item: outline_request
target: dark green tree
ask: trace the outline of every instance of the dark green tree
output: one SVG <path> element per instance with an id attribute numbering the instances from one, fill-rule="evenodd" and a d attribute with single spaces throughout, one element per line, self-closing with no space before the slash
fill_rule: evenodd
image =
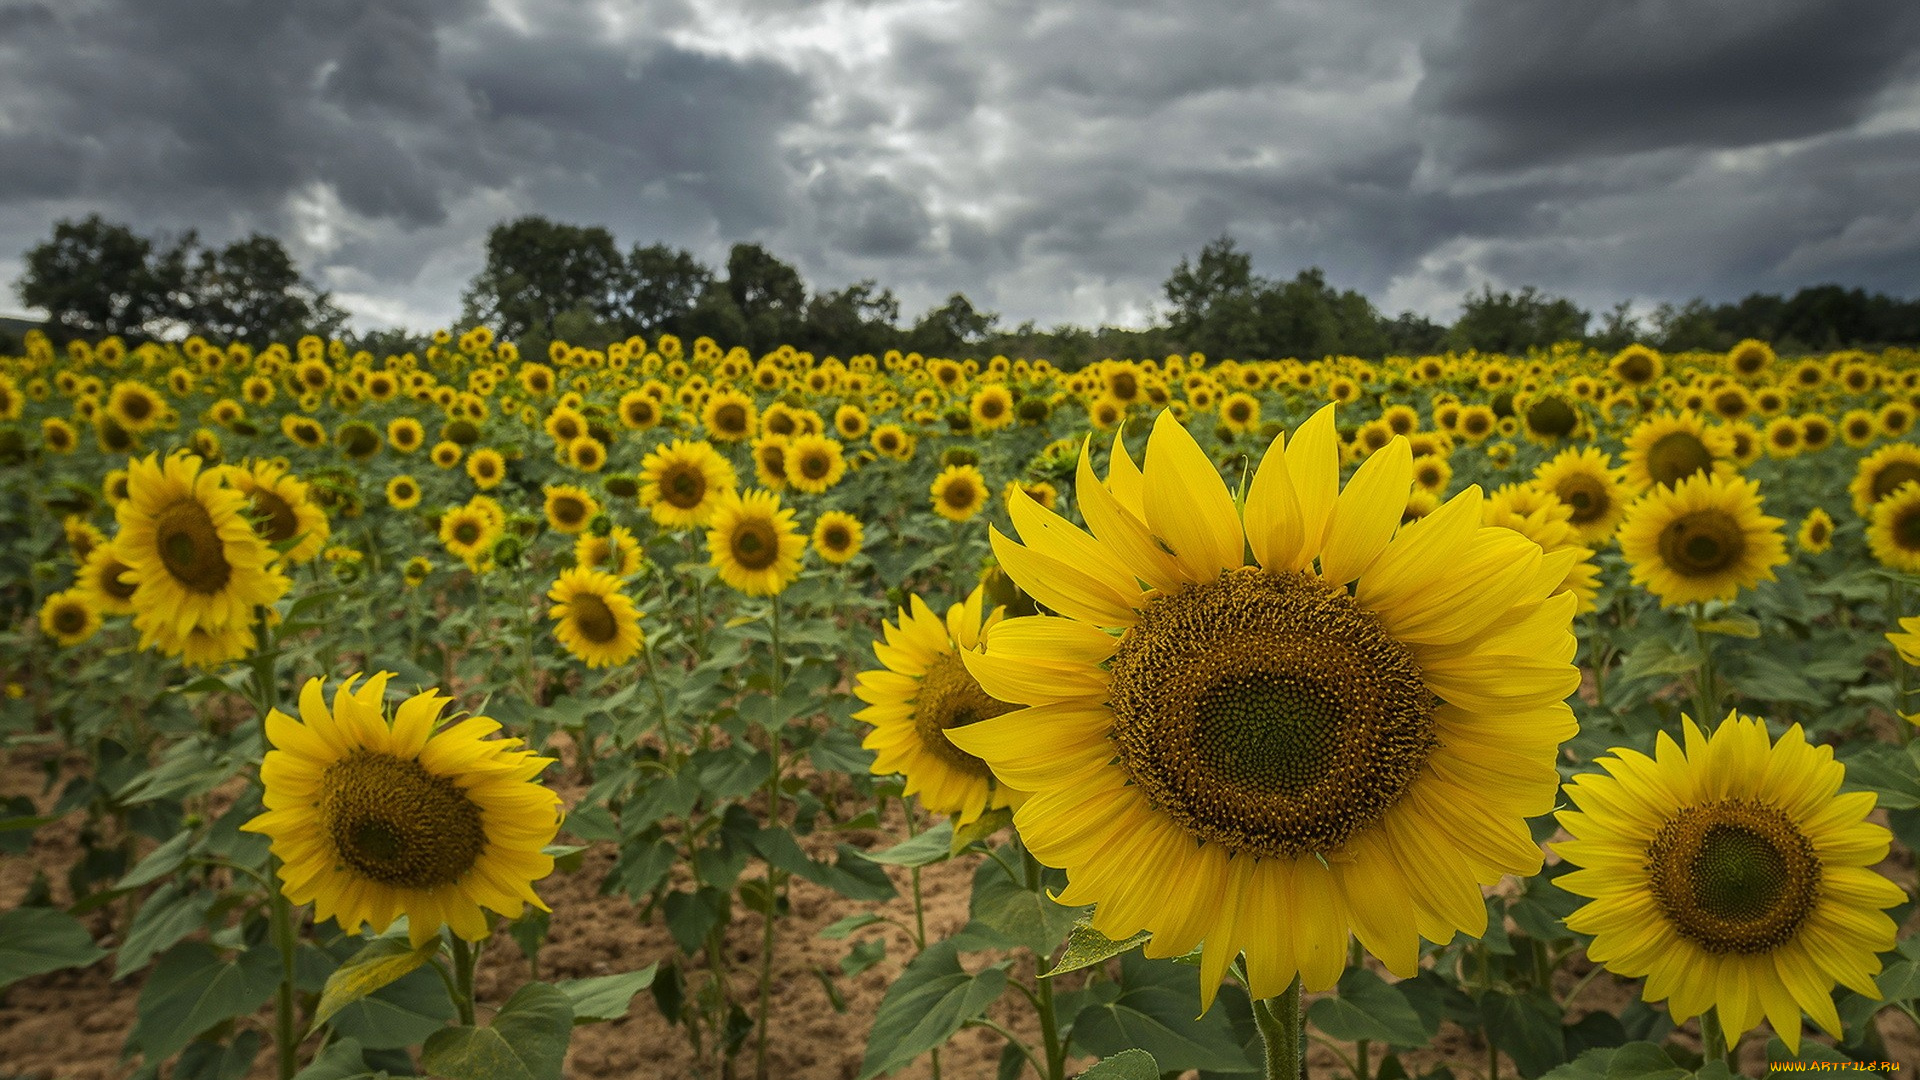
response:
<path id="1" fill-rule="evenodd" d="M 1463 300 L 1463 313 L 1447 335 L 1447 346 L 1458 350 L 1477 349 L 1484 352 L 1523 353 L 1529 348 L 1550 346 L 1560 341 L 1582 341 L 1590 314 L 1564 298 L 1548 296 L 1530 285 L 1517 293 L 1495 292 L 1486 284 L 1480 294 L 1469 293 Z"/>
<path id="2" fill-rule="evenodd" d="M 1232 236 L 1224 235 L 1205 245 L 1195 263 L 1183 257 L 1162 288 L 1172 306 L 1170 328 L 1175 337 L 1215 359 L 1231 356 L 1250 356 L 1261 348 L 1256 292 L 1259 283 L 1252 273 L 1251 254 L 1238 250 Z"/>
<path id="3" fill-rule="evenodd" d="M 685 334 L 685 320 L 692 313 L 702 294 L 714 281 L 713 272 L 688 251 L 657 243 L 644 247 L 634 246 L 627 257 L 622 291 L 615 314 L 625 331 L 652 337 L 661 333 Z"/>
<path id="4" fill-rule="evenodd" d="M 182 319 L 189 327 L 216 340 L 243 340 L 257 346 L 276 341 L 291 341 L 306 333 L 333 335 L 344 325 L 347 316 L 329 297 L 305 278 L 278 239 L 256 233 L 218 250 L 202 249 L 189 277 L 190 308 Z"/>
<path id="5" fill-rule="evenodd" d="M 944 304 L 929 310 L 917 322 L 908 336 L 909 347 L 928 356 L 951 356 L 973 345 L 977 345 L 993 333 L 998 321 L 997 313 L 977 310 L 963 293 L 953 293 Z"/>
<path id="6" fill-rule="evenodd" d="M 616 320 L 628 295 L 627 265 L 606 228 L 568 225 L 539 216 L 530 216 L 496 226 L 487 239 L 485 265 L 463 296 L 463 322 L 490 325 L 505 339 L 554 338 L 556 318 L 582 304 L 598 320 Z"/>
<path id="7" fill-rule="evenodd" d="M 796 269 L 759 245 L 742 243 L 732 246 L 727 263 L 727 292 L 744 321 L 746 329 L 744 344 L 756 354 L 768 352 L 782 344 L 791 343 L 798 333 L 805 314 L 807 291 L 804 281 Z"/>
<path id="8" fill-rule="evenodd" d="M 891 289 L 880 289 L 875 279 L 866 279 L 838 290 L 815 294 L 809 301 L 796 346 L 821 355 L 857 355 L 863 353 L 878 354 L 895 345 L 901 336 L 898 326 L 900 306 Z"/>
<path id="9" fill-rule="evenodd" d="M 51 239 L 28 250 L 24 255 L 25 271 L 16 284 L 16 293 L 27 306 L 46 310 L 53 328 L 68 335 L 145 337 L 186 313 L 190 252 L 196 241 L 192 232 L 167 246 L 135 233 L 125 225 L 107 222 L 96 213 L 83 221 L 61 220 L 55 225 Z"/>
<path id="10" fill-rule="evenodd" d="M 688 339 L 704 335 L 712 338 L 724 348 L 747 344 L 749 325 L 723 282 L 715 281 L 700 292 L 693 307 L 682 320 L 683 331 L 681 336 Z"/>

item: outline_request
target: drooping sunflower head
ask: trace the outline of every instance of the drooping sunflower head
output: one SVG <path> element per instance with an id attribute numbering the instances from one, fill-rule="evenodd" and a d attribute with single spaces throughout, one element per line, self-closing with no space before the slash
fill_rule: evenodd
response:
<path id="1" fill-rule="evenodd" d="M 781 508 L 778 494 L 765 491 L 750 491 L 740 495 L 729 492 L 715 509 L 706 540 L 711 562 L 728 585 L 750 596 L 771 596 L 780 593 L 798 577 L 807 540 L 794 526 L 794 510 Z"/>
<path id="2" fill-rule="evenodd" d="M 491 930 L 484 908 L 515 919 L 528 903 L 546 910 L 531 884 L 550 874 L 553 862 L 542 848 L 556 835 L 561 819 L 560 798 L 533 780 L 552 761 L 525 751 L 518 739 L 488 739 L 501 725 L 486 717 L 468 717 L 435 730 L 449 699 L 429 690 L 402 701 L 388 718 L 383 704 L 389 676 L 382 672 L 356 688 L 357 675 L 336 690 L 329 710 L 320 678 L 308 681 L 300 696 L 299 721 L 275 709 L 265 721 L 271 749 L 261 768 L 266 811 L 241 827 L 268 836 L 282 862 L 282 888 L 291 902 L 314 904 L 316 920 L 334 919 L 350 935 L 368 923 L 379 933 L 404 913 L 416 948 L 447 927 L 466 941 L 484 940 Z"/>
<path id="3" fill-rule="evenodd" d="M 1637 492 L 1657 486 L 1672 486 L 1696 474 L 1732 475 L 1732 448 L 1721 430 L 1710 426 L 1692 411 L 1665 412 L 1641 421 L 1628 436 L 1624 455 L 1626 479 Z"/>
<path id="4" fill-rule="evenodd" d="M 864 540 L 864 528 L 861 522 L 851 514 L 841 511 L 828 511 L 821 514 L 816 523 L 812 536 L 813 546 L 823 560 L 833 564 L 845 564 L 859 554 Z"/>
<path id="5" fill-rule="evenodd" d="M 1871 517 L 1874 507 L 1908 483 L 1920 479 L 1920 446 L 1904 443 L 1889 443 L 1861 460 L 1849 488 L 1854 512 L 1865 519 Z"/>
<path id="6" fill-rule="evenodd" d="M 605 571 L 575 567 L 563 571 L 547 595 L 555 603 L 548 616 L 556 622 L 555 635 L 562 645 L 591 669 L 625 663 L 638 653 L 643 640 L 639 622 L 642 615 L 622 590 L 619 578 Z"/>
<path id="7" fill-rule="evenodd" d="M 569 535 L 576 535 L 584 531 L 592 519 L 601 510 L 598 501 L 584 489 L 571 485 L 547 485 L 544 491 L 545 497 L 544 509 L 548 523 L 557 532 Z"/>
<path id="8" fill-rule="evenodd" d="M 213 628 L 250 624 L 254 608 L 271 604 L 286 592 L 291 583 L 273 567 L 276 554 L 255 532 L 248 515 L 247 495 L 227 485 L 225 468 L 204 469 L 199 457 L 177 451 L 163 462 L 155 454 L 129 463 L 129 498 L 115 509 L 119 527 L 113 547 L 136 587 L 130 601 L 144 644 L 150 644 L 155 629 L 163 626 L 179 638 L 197 626 Z"/>
<path id="9" fill-rule="evenodd" d="M 874 727 L 862 744 L 876 752 L 873 774 L 905 776 L 905 791 L 933 813 L 952 814 L 961 825 L 973 821 L 988 809 L 1019 804 L 1024 794 L 997 781 L 985 762 L 954 745 L 947 733 L 1011 712 L 1020 706 L 988 696 L 964 664 L 959 653 L 976 650 L 1004 615 L 1000 608 L 984 611 L 984 589 L 976 588 L 964 602 L 952 605 L 943 620 L 916 594 L 893 622 L 882 622 L 884 640 L 873 643 L 881 668 L 862 673 L 856 679 L 855 694 L 869 706 L 853 716 Z"/>
<path id="10" fill-rule="evenodd" d="M 1920 574 L 1920 481 L 1909 481 L 1893 493 L 1875 504 L 1867 533 L 1870 550 L 1884 567 L 1909 574 Z"/>
<path id="11" fill-rule="evenodd" d="M 1563 699 L 1575 689 L 1572 596 L 1552 597 L 1578 553 L 1552 552 L 1509 530 L 1483 527 L 1477 486 L 1403 528 L 1413 468 L 1405 437 L 1396 436 L 1340 486 L 1340 448 L 1331 405 L 1266 451 L 1239 506 L 1211 459 L 1170 413 L 1155 422 L 1141 469 L 1117 440 L 1103 481 L 1083 447 L 1074 495 L 1089 532 L 1017 495 L 1009 509 L 1022 543 L 990 533 L 1001 568 L 1052 615 L 1006 620 L 964 664 L 989 696 L 1029 707 L 947 732 L 955 746 L 984 760 L 1003 783 L 1036 794 L 1015 817 L 1023 838 L 1041 861 L 1068 870 L 1067 903 L 1097 903 L 1093 925 L 1108 936 L 1151 930 L 1150 955 L 1180 955 L 1202 945 L 1201 987 L 1208 1001 L 1231 960 L 1244 950 L 1254 997 L 1277 995 L 1299 974 L 1308 988 L 1332 986 L 1345 966 L 1350 934 L 1398 973 L 1416 970 L 1421 935 L 1436 941 L 1485 928 L 1479 884 L 1537 871 L 1540 859 L 1521 822 L 1551 806 L 1558 780 L 1552 759 L 1575 725 Z"/>
<path id="12" fill-rule="evenodd" d="M 955 464 L 947 467 L 940 473 L 931 486 L 932 506 L 935 512 L 951 521 L 960 522 L 970 519 L 984 507 L 988 498 L 988 490 L 984 476 L 976 466 L 969 464 Z"/>
<path id="13" fill-rule="evenodd" d="M 650 452 L 642 462 L 640 500 L 657 522 L 667 528 L 695 528 L 707 526 L 720 502 L 733 490 L 737 482 L 733 466 L 705 441 L 677 440 Z"/>
<path id="14" fill-rule="evenodd" d="M 1780 519 L 1764 515 L 1757 481 L 1696 474 L 1671 487 L 1657 487 L 1630 506 L 1618 535 L 1622 551 L 1631 569 L 1632 580 L 1653 592 L 1666 607 L 1712 600 L 1732 600 L 1740 590 L 1773 578 L 1773 568 L 1787 562 Z"/>
<path id="15" fill-rule="evenodd" d="M 1710 737 L 1683 716 L 1685 750 L 1663 731 L 1653 757 L 1620 748 L 1598 761 L 1604 771 L 1579 774 L 1565 789 L 1576 808 L 1556 815 L 1573 840 L 1552 845 L 1557 855 L 1581 868 L 1557 879 L 1561 887 L 1592 900 L 1565 920 L 1570 929 L 1595 936 L 1587 954 L 1621 976 L 1646 979 L 1646 999 L 1665 999 L 1677 1023 L 1713 1008 L 1730 1040 L 1764 1020 L 1797 1053 L 1803 1010 L 1831 1034 L 1840 1035 L 1840 1023 L 1830 995 L 1835 982 L 1873 996 L 1879 953 L 1893 947 L 1896 926 L 1881 910 L 1906 900 L 1905 892 L 1870 868 L 1888 853 L 1889 832 L 1865 820 L 1877 800 L 1872 792 L 1840 793 L 1845 771 L 1827 747 L 1810 745 L 1797 724 L 1775 743 L 1759 719 L 1730 714 Z"/>
<path id="16" fill-rule="evenodd" d="M 312 499 L 309 485 L 290 473 L 284 464 L 276 461 L 256 460 L 228 469 L 227 481 L 248 496 L 257 532 L 269 545 L 279 545 L 298 540 L 282 554 L 289 563 L 298 564 L 311 560 L 323 549 L 330 535 L 330 526 L 325 511 Z"/>

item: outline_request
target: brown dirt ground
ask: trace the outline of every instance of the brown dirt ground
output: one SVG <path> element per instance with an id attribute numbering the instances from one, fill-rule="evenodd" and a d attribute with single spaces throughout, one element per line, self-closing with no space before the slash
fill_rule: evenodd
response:
<path id="1" fill-rule="evenodd" d="M 879 934 L 887 938 L 887 959 L 852 980 L 839 976 L 837 964 L 851 942 L 822 940 L 817 932 L 840 917 L 874 910 L 910 925 L 912 910 L 906 871 L 891 870 L 902 896 L 880 907 L 847 900 L 801 880 L 791 883 L 791 915 L 780 923 L 770 1018 L 770 1075 L 795 1080 L 852 1080 L 858 1073 L 871 1016 L 913 949 L 905 932 L 885 924 L 862 930 L 856 940 Z M 131 1075 L 136 1064 L 121 1057 L 143 979 L 138 975 L 113 983 L 110 959 L 83 970 L 56 972 L 24 981 L 0 994 L 0 1075 L 61 1080 L 115 1080 Z M 614 859 L 610 844 L 592 848 L 578 872 L 549 878 L 539 889 L 554 910 L 549 938 L 539 957 L 542 979 L 566 979 L 625 972 L 673 955 L 676 949 L 658 917 L 644 923 L 625 898 L 600 896 L 598 886 Z M 624 1019 L 575 1029 L 566 1073 L 579 1078 L 703 1076 L 683 1032 L 667 1024 L 643 992 Z M 78 852 L 78 814 L 41 829 L 27 858 L 0 858 L 0 911 L 19 903 L 38 867 L 52 879 L 55 902 L 68 902 L 63 873 Z M 926 868 L 922 881 L 929 941 L 949 936 L 965 925 L 973 865 L 970 859 Z M 1459 1076 L 1485 1076 L 1486 1048 L 1478 1038 L 1447 1023 L 1433 1046 L 1402 1055 L 1404 1064 L 1416 1076 L 1444 1062 Z M 476 987 L 482 1002 L 502 1003 L 529 975 L 529 965 L 503 930 L 484 951 Z M 951 1080 L 993 1076 L 1003 1043 L 991 1030 L 962 1031 L 942 1051 L 943 1075 Z M 733 997 L 752 1006 L 762 930 L 759 915 L 737 910 L 728 934 Z M 0 753 L 0 796 L 41 796 L 44 752 Z M 815 858 L 828 854 L 842 840 L 864 848 L 886 846 L 905 834 L 897 810 L 887 830 L 820 833 L 801 842 Z M 1604 973 L 1581 993 L 1579 1013 L 1624 1009 L 1638 988 Z M 1890 1010 L 1881 1016 L 1882 1031 L 1897 1061 L 1920 1063 L 1920 1034 Z M 1017 995 L 1009 994 L 993 1009 L 993 1018 L 1037 1046 L 1038 1022 Z M 1347 1074 L 1333 1050 L 1317 1043 L 1310 1048 L 1309 1071 L 1321 1077 Z M 1755 1033 L 1743 1043 L 1742 1069 L 1751 1076 L 1762 1070 L 1765 1040 Z M 1915 881 L 1912 856 L 1900 851 L 1882 868 L 1911 890 Z M 833 970 L 848 1007 L 836 1012 L 813 969 Z M 115 919 L 105 910 L 89 916 L 97 940 L 110 947 Z M 1560 971 L 1558 991 L 1566 994 L 1589 967 L 1582 957 Z M 919 1080 L 932 1075 L 925 1056 L 898 1076 Z M 250 1077 L 271 1080 L 270 1054 L 262 1052 Z M 742 1076 L 752 1075 L 752 1040 L 738 1060 Z M 1001 957 L 976 953 L 963 959 L 974 970 Z M 1015 977 L 1031 978 L 1031 963 L 1016 963 Z M 556 783 L 571 800 L 581 785 Z M 1695 1045 L 1691 1024 L 1678 1040 Z M 1515 1076 L 1511 1063 L 1502 1059 L 1502 1076 Z M 269 1011 L 257 1019 L 270 1030 Z M 1080 1057 L 1069 1071 L 1091 1063 Z"/>

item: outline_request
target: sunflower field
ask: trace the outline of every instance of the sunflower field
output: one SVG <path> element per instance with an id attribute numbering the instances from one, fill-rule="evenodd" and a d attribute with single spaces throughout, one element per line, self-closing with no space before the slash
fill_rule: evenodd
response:
<path id="1" fill-rule="evenodd" d="M 1920 588 L 1920 352 L 1783 356 L 1754 340 L 1723 354 L 1626 351 L 1244 361 L 1182 354 L 1062 370 L 1041 359 L 766 354 L 666 336 L 528 355 L 476 328 L 394 357 L 312 337 L 279 345 L 28 341 L 0 378 L 0 1077 L 556 1080 L 562 1076 L 999 1077 L 1702 1078 L 1920 1066 L 1920 943 L 1912 900 L 1920 838 Z"/>

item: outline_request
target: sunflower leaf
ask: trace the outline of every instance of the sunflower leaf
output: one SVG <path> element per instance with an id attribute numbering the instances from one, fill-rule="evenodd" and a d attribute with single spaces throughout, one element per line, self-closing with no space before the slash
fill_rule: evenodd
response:
<path id="1" fill-rule="evenodd" d="M 888 849 L 867 852 L 865 857 L 874 862 L 911 868 L 924 867 L 950 858 L 954 832 L 952 825 L 944 821 Z"/>
<path id="2" fill-rule="evenodd" d="M 948 941 L 930 946 L 908 965 L 886 993 L 874 1017 L 859 1078 L 866 1080 L 902 1068 L 927 1051 L 939 1047 L 970 1020 L 979 1016 L 1002 994 L 1007 980 L 1004 962 L 970 975 L 961 967 L 954 942 Z"/>
<path id="3" fill-rule="evenodd" d="M 1364 968 L 1351 968 L 1339 979 L 1338 997 L 1326 997 L 1314 1001 L 1307 1010 L 1306 1018 L 1327 1035 L 1342 1041 L 1372 1040 L 1400 1047 L 1422 1046 L 1434 1035 L 1401 991 Z"/>
<path id="4" fill-rule="evenodd" d="M 1145 1050 L 1135 1048 L 1126 1050 L 1101 1060 L 1079 1075 L 1079 1080 L 1158 1080 L 1161 1074 L 1159 1066 L 1154 1057 Z"/>
<path id="5" fill-rule="evenodd" d="M 25 978 L 56 970 L 89 965 L 107 954 L 96 947 L 85 927 L 70 915 L 52 908 L 23 908 L 0 913 L 0 988 Z"/>
<path id="6" fill-rule="evenodd" d="M 552 985 L 531 982 L 519 988 L 487 1027 L 455 1027 L 437 1031 L 427 1038 L 421 1052 L 421 1065 L 430 1075 L 451 1080 L 563 1080 L 565 1056 L 573 1023 L 573 1007 L 567 994 Z"/>
<path id="7" fill-rule="evenodd" d="M 652 985 L 659 966 L 657 962 L 639 970 L 620 974 L 558 982 L 553 985 L 566 995 L 572 1005 L 574 1025 L 619 1019 L 625 1016 L 635 996 Z"/>
<path id="8" fill-rule="evenodd" d="M 336 970 L 327 980 L 313 1019 L 315 1026 L 328 1022 L 341 1008 L 394 982 L 429 962 L 439 952 L 440 940 L 436 936 L 418 948 L 412 948 L 405 939 L 379 938 L 369 943 Z"/>
<path id="9" fill-rule="evenodd" d="M 1088 967 L 1137 948 L 1152 937 L 1151 931 L 1142 930 L 1123 940 L 1113 940 L 1091 927 L 1091 918 L 1082 918 L 1068 930 L 1065 948 L 1058 963 L 1042 977 L 1048 977 Z"/>

